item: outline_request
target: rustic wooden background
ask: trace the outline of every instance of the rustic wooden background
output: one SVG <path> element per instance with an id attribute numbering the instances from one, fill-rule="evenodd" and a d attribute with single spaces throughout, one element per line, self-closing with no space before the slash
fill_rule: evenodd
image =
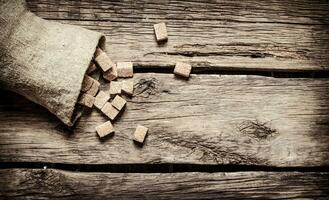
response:
<path id="1" fill-rule="evenodd" d="M 241 1 L 189 0 L 185 1 L 119 0 L 113 1 L 91 0 L 76 1 L 56 0 L 28 0 L 27 4 L 31 11 L 44 19 L 81 26 L 107 34 L 107 50 L 114 61 L 133 61 L 135 70 L 134 81 L 136 85 L 135 96 L 128 100 L 126 111 L 115 123 L 116 134 L 112 137 L 101 141 L 96 135 L 94 127 L 107 119 L 96 110 L 83 116 L 74 129 L 68 129 L 46 110 L 16 94 L 0 90 L 0 199 L 78 199 L 130 198 L 153 199 L 212 199 L 216 198 L 237 199 L 329 199 L 329 72 L 329 2 L 325 0 L 262 1 L 250 0 Z M 175 78 L 172 72 L 175 61 L 186 61 L 193 65 L 193 74 L 188 81 Z M 131 140 L 133 131 L 138 123 L 151 128 L 144 147 L 136 146 Z M 154 40 L 153 23 L 167 22 L 169 41 L 163 45 L 158 45 Z M 108 90 L 108 84 L 104 84 L 103 90 Z"/>

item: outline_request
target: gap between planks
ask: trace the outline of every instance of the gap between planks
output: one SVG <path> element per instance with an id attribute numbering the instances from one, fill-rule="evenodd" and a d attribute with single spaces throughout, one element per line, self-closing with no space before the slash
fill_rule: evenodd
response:
<path id="1" fill-rule="evenodd" d="M 191 74 L 196 74 L 196 75 L 200 74 L 221 75 L 251 75 L 268 77 L 279 78 L 329 78 L 329 71 L 320 71 L 316 70 L 310 71 L 304 71 L 302 70 L 298 72 L 297 71 L 293 72 L 277 71 L 269 71 L 245 70 L 236 70 L 221 68 L 209 68 L 203 67 L 205 68 L 192 68 Z M 169 74 L 173 74 L 174 66 L 175 65 L 169 67 L 165 67 L 167 68 L 154 66 L 148 67 L 138 66 L 134 66 L 134 73 L 154 73 Z"/>
<path id="2" fill-rule="evenodd" d="M 14 169 L 18 168 L 35 169 L 47 169 L 62 170 L 76 172 L 90 172 L 113 173 L 173 173 L 196 172 L 205 172 L 209 173 L 224 172 L 329 172 L 329 166 L 305 167 L 275 167 L 271 166 L 251 165 L 216 165 L 188 164 L 142 164 L 138 163 L 134 164 L 72 164 L 58 163 L 36 162 L 0 162 L 0 169 Z"/>

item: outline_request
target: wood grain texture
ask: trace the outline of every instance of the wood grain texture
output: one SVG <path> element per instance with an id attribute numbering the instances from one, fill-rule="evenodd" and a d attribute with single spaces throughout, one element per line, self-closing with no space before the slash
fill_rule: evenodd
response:
<path id="1" fill-rule="evenodd" d="M 329 79 L 279 79 L 267 77 L 251 76 L 192 75 L 188 81 L 175 78 L 173 74 L 159 74 L 148 73 L 134 75 L 135 86 L 134 97 L 128 101 L 125 111 L 114 124 L 116 132 L 114 136 L 100 141 L 95 132 L 95 127 L 107 120 L 97 109 L 83 117 L 71 132 L 61 125 L 59 121 L 44 109 L 14 94 L 1 91 L 0 108 L 0 162 L 43 162 L 89 164 L 152 163 L 226 164 L 280 166 L 316 166 L 329 165 L 329 133 L 328 113 L 329 107 Z M 143 148 L 134 144 L 132 140 L 134 130 L 138 124 L 143 125 L 150 129 Z M 102 89 L 107 92 L 109 84 L 105 84 Z"/>
<path id="2" fill-rule="evenodd" d="M 86 28 L 102 32 L 107 35 L 107 49 L 112 59 L 116 61 L 133 61 L 136 68 L 165 68 L 172 69 L 176 61 L 182 61 L 191 63 L 193 67 L 193 72 L 208 70 L 232 70 L 281 71 L 328 70 L 329 66 L 329 3 L 325 0 L 316 1 L 311 0 L 297 1 L 285 1 L 281 0 L 263 1 L 250 0 L 242 1 L 196 1 L 192 0 L 184 1 L 176 1 L 170 0 L 155 2 L 151 0 L 134 1 L 130 0 L 110 1 L 96 0 L 92 1 L 36 0 L 28 0 L 28 6 L 37 15 L 46 19 L 82 26 Z M 169 36 L 168 43 L 161 45 L 156 43 L 152 25 L 159 22 L 166 22 Z"/>
<path id="3" fill-rule="evenodd" d="M 49 169 L 45 170 L 39 169 L 2 169 L 0 172 L 0 198 L 9 199 L 120 199 L 229 199 L 327 199 L 329 194 L 329 173 L 318 173 L 310 172 L 306 173 L 294 172 L 245 172 L 223 173 L 173 173 L 169 174 L 153 173 L 92 173 L 72 172 Z"/>

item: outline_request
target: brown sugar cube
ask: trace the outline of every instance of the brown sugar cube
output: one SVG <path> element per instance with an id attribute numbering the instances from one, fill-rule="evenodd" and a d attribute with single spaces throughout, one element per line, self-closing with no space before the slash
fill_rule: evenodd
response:
<path id="1" fill-rule="evenodd" d="M 105 52 L 103 52 L 99 54 L 95 59 L 95 61 L 100 67 L 103 71 L 104 72 L 108 71 L 110 69 L 115 65 L 112 61 L 107 55 Z"/>
<path id="2" fill-rule="evenodd" d="M 123 81 L 122 84 L 122 91 L 130 96 L 131 96 L 133 95 L 134 85 L 133 81 Z"/>
<path id="3" fill-rule="evenodd" d="M 96 108 L 101 109 L 110 98 L 110 95 L 102 91 L 99 91 L 99 92 L 95 98 L 95 100 L 94 104 Z"/>
<path id="4" fill-rule="evenodd" d="M 96 64 L 93 62 L 91 62 L 87 70 L 86 74 L 90 74 L 94 72 L 97 68 Z"/>
<path id="5" fill-rule="evenodd" d="M 102 138 L 112 133 L 114 133 L 114 129 L 111 122 L 109 121 L 106 122 L 96 127 L 96 131 L 100 138 Z"/>
<path id="6" fill-rule="evenodd" d="M 112 68 L 105 72 L 104 71 L 103 78 L 109 81 L 113 81 L 114 80 L 118 77 L 117 67 L 115 64 Z"/>
<path id="7" fill-rule="evenodd" d="M 102 70 L 98 70 L 93 73 L 89 75 L 94 79 L 94 80 L 99 81 L 101 73 L 102 74 L 104 73 L 100 71 Z"/>
<path id="8" fill-rule="evenodd" d="M 154 28 L 156 39 L 159 42 L 168 40 L 167 30 L 166 28 L 166 24 L 162 22 L 163 23 L 154 24 Z"/>
<path id="9" fill-rule="evenodd" d="M 148 131 L 148 128 L 144 127 L 145 126 L 138 125 L 134 133 L 134 138 L 133 140 L 137 142 L 142 143 L 144 142 L 146 135 Z"/>
<path id="10" fill-rule="evenodd" d="M 109 92 L 111 97 L 115 96 L 116 95 L 121 93 L 122 84 L 121 82 L 113 81 L 111 82 L 110 83 L 110 88 Z"/>
<path id="11" fill-rule="evenodd" d="M 117 67 L 118 77 L 122 77 L 124 78 L 129 77 L 133 77 L 133 63 L 131 62 L 117 62 Z"/>
<path id="12" fill-rule="evenodd" d="M 85 75 L 82 83 L 81 91 L 84 92 L 88 91 L 92 86 L 94 79 L 91 77 L 87 75 Z"/>
<path id="13" fill-rule="evenodd" d="M 91 88 L 87 91 L 86 92 L 86 93 L 91 95 L 94 96 L 96 95 L 99 89 L 100 84 L 97 80 L 93 79 L 93 82 Z"/>
<path id="14" fill-rule="evenodd" d="M 124 106 L 125 106 L 127 101 L 118 95 L 116 95 L 114 99 L 113 99 L 111 103 L 114 107 L 120 111 L 121 111 Z"/>
<path id="15" fill-rule="evenodd" d="M 188 78 L 190 75 L 191 70 L 192 68 L 190 64 L 185 63 L 181 62 L 177 62 L 174 69 L 174 74 Z"/>
<path id="16" fill-rule="evenodd" d="M 95 99 L 96 98 L 88 94 L 82 94 L 79 99 L 78 102 L 80 104 L 90 108 L 93 106 Z"/>
<path id="17" fill-rule="evenodd" d="M 112 120 L 114 120 L 119 113 L 119 111 L 114 107 L 113 107 L 111 103 L 108 102 L 106 103 L 105 104 L 101 110 L 104 114 Z"/>

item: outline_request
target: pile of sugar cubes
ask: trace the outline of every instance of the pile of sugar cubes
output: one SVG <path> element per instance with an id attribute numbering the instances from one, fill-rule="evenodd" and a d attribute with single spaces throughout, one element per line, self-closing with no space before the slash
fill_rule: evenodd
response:
<path id="1" fill-rule="evenodd" d="M 122 94 L 123 93 L 127 96 L 133 97 L 134 88 L 134 84 L 132 80 L 127 79 L 123 81 L 117 81 L 117 78 L 133 78 L 133 62 L 120 62 L 114 63 L 102 49 L 97 48 L 93 59 L 87 71 L 82 84 L 81 92 L 78 103 L 86 107 L 91 108 L 95 107 L 101 111 L 109 120 L 102 124 L 96 127 L 96 131 L 99 137 L 102 138 L 115 132 L 112 123 L 120 113 L 124 111 L 124 108 L 127 103 Z M 100 68 L 104 79 L 110 82 L 110 87 L 109 92 L 106 92 L 99 90 L 101 84 L 95 79 L 90 76 L 97 68 Z M 154 30 L 157 42 L 166 42 L 168 39 L 167 31 L 165 23 L 154 24 Z M 182 77 L 188 78 L 192 67 L 188 63 L 177 62 L 173 73 Z M 143 144 L 149 129 L 139 124 L 135 129 L 133 140 L 138 143 Z"/>

